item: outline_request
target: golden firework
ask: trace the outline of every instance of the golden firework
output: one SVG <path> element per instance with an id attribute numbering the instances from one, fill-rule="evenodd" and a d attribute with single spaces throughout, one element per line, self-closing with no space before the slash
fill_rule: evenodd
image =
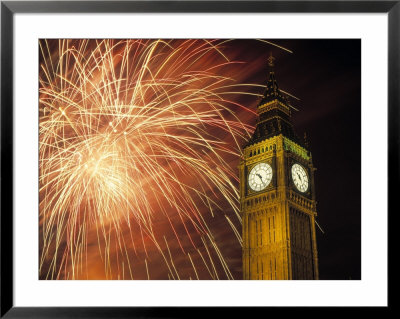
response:
<path id="1" fill-rule="evenodd" d="M 240 143 L 247 138 L 252 128 L 242 123 L 235 115 L 235 108 L 241 107 L 232 97 L 242 92 L 225 70 L 227 65 L 232 64 L 221 49 L 225 41 L 190 40 L 41 40 L 40 45 L 39 99 L 40 121 L 39 145 L 40 175 L 40 261 L 39 278 L 44 279 L 86 279 L 93 270 L 91 258 L 101 260 L 106 279 L 134 279 L 132 256 L 137 254 L 136 238 L 140 238 L 146 255 L 148 246 L 152 244 L 161 254 L 168 269 L 168 278 L 180 279 L 165 235 L 156 233 L 153 222 L 160 216 L 167 220 L 175 239 L 184 251 L 177 227 L 184 229 L 189 240 L 193 231 L 201 235 L 203 252 L 192 242 L 212 278 L 219 278 L 209 248 L 214 251 L 228 279 L 232 276 L 204 217 L 204 206 L 211 214 L 225 203 L 230 207 L 230 215 L 238 217 L 238 195 L 235 172 L 226 160 L 226 156 L 240 156 Z M 186 254 L 198 278 L 193 258 Z M 147 257 L 145 258 L 146 276 L 150 278 Z M 230 225 L 236 230 L 230 218 L 225 216 Z"/>

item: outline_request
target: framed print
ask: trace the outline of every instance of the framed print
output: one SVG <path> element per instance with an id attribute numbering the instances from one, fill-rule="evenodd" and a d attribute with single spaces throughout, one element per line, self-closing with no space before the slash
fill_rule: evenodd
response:
<path id="1" fill-rule="evenodd" d="M 369 306 L 388 307 L 388 214 L 394 188 L 398 183 L 398 159 L 399 3 L 395 1 L 70 1 L 1 1 L 1 317 L 186 317 L 195 311 L 222 313 L 226 307 L 239 307 L 238 312 L 253 307 L 287 307 Z"/>

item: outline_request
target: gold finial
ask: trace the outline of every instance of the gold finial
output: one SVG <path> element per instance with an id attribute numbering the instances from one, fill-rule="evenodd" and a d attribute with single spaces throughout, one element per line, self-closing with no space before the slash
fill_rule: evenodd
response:
<path id="1" fill-rule="evenodd" d="M 267 59 L 268 63 L 268 64 L 270 67 L 274 67 L 274 62 L 275 58 L 273 56 L 271 51 L 269 58 Z"/>

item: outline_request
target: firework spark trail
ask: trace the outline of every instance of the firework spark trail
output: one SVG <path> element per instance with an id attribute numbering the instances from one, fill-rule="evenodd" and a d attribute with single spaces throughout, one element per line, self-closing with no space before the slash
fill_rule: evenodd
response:
<path id="1" fill-rule="evenodd" d="M 241 235 L 237 229 L 236 229 L 234 225 L 230 219 L 226 214 L 225 216 L 234 233 L 236 237 L 237 238 L 240 245 L 241 247 L 243 243 L 242 240 Z"/>
<path id="2" fill-rule="evenodd" d="M 175 229 L 182 226 L 194 247 L 198 249 L 192 240 L 189 225 L 198 233 L 210 238 L 209 229 L 202 215 L 202 206 L 206 205 L 211 213 L 220 207 L 221 198 L 238 215 L 238 192 L 233 181 L 238 178 L 224 159 L 225 153 L 240 156 L 240 144 L 247 138 L 252 128 L 240 122 L 230 107 L 244 107 L 230 100 L 232 81 L 229 77 L 217 74 L 220 68 L 229 62 L 216 41 L 184 40 L 177 44 L 172 41 L 138 40 L 117 41 L 109 40 L 61 40 L 57 43 L 41 40 L 39 152 L 40 164 L 40 219 L 41 235 L 39 276 L 43 279 L 86 278 L 88 251 L 98 250 L 107 279 L 125 277 L 128 269 L 132 280 L 131 254 L 137 254 L 133 238 L 141 237 L 145 251 L 148 239 L 163 256 L 172 278 L 179 277 L 167 244 L 169 259 L 165 255 L 153 229 L 155 215 L 162 214 L 167 217 L 178 242 L 184 250 Z M 223 62 L 200 67 L 205 57 L 212 54 L 222 56 Z M 212 245 L 228 278 L 232 276 L 216 243 L 212 240 Z M 229 135 L 236 147 L 236 154 L 218 135 Z M 112 266 L 110 250 L 119 250 L 117 267 Z M 123 229 L 129 229 L 131 242 L 127 242 L 123 235 Z M 88 242 L 91 237 L 96 237 L 98 247 L 94 248 Z M 215 276 L 219 277 L 207 247 L 206 248 Z M 180 218 L 171 221 L 171 211 Z M 145 261 L 148 276 L 148 257 Z M 140 231 L 134 231 L 137 224 Z"/>

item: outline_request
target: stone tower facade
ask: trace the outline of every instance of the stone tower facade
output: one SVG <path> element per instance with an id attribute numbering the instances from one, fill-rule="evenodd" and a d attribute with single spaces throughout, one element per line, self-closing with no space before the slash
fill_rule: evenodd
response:
<path id="1" fill-rule="evenodd" d="M 316 205 L 314 183 L 314 170 L 311 154 L 307 149 L 306 142 L 301 140 L 296 134 L 292 122 L 291 107 L 284 93 L 280 91 L 275 76 L 275 72 L 271 69 L 264 94 L 257 108 L 258 115 L 256 128 L 253 135 L 243 149 L 244 156 L 239 165 L 239 169 L 242 223 L 243 249 L 242 253 L 243 267 L 243 280 L 311 280 L 318 279 L 318 261 L 315 229 Z"/>

